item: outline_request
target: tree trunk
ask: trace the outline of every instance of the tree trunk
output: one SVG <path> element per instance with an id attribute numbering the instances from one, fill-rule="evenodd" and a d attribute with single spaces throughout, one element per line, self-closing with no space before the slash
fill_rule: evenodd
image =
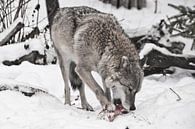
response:
<path id="1" fill-rule="evenodd" d="M 20 10 L 21 10 L 22 6 L 22 4 L 24 0 L 19 0 L 19 2 L 17 10 L 14 17 L 14 21 L 18 18 Z"/>
<path id="2" fill-rule="evenodd" d="M 111 0 L 111 4 L 117 8 L 121 7 L 120 6 L 120 0 Z"/>
<path id="3" fill-rule="evenodd" d="M 137 7 L 137 0 L 131 0 L 131 7 Z"/>
<path id="4" fill-rule="evenodd" d="M 110 3 L 112 1 L 110 0 L 99 0 L 102 1 L 104 3 Z"/>
<path id="5" fill-rule="evenodd" d="M 132 8 L 131 7 L 131 0 L 121 0 L 121 5 L 128 9 Z"/>
<path id="6" fill-rule="evenodd" d="M 146 0 L 99 0 L 105 3 L 109 3 L 116 7 L 117 8 L 121 7 L 122 6 L 128 9 L 133 8 L 131 7 L 136 7 L 138 9 L 143 9 L 141 8 L 146 7 Z"/>
<path id="7" fill-rule="evenodd" d="M 155 0 L 155 8 L 154 12 L 156 15 L 158 8 L 158 0 Z"/>
<path id="8" fill-rule="evenodd" d="M 49 29 L 52 24 L 53 20 L 53 19 L 56 13 L 57 9 L 59 9 L 59 4 L 58 0 L 46 0 L 47 16 L 48 14 Z"/>

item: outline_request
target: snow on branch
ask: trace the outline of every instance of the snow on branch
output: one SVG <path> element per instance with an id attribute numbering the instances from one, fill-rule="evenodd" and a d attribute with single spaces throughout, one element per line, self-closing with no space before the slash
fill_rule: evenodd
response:
<path id="1" fill-rule="evenodd" d="M 195 57 L 195 53 L 192 55 L 180 54 L 176 54 L 172 53 L 168 50 L 166 48 L 160 47 L 152 43 L 147 43 L 143 46 L 145 47 L 140 51 L 139 56 L 140 54 L 140 59 L 143 59 L 145 55 L 146 55 L 153 50 L 156 50 L 160 52 L 165 55 L 169 56 L 182 57 L 187 57 L 185 58 L 190 57 Z"/>
<path id="2" fill-rule="evenodd" d="M 35 50 L 36 51 L 40 54 L 38 55 L 45 55 L 44 52 L 44 45 L 41 41 L 37 39 L 34 39 L 26 42 L 14 44 L 7 45 L 0 47 L 0 63 L 4 62 L 6 60 L 11 61 L 19 59 L 24 56 L 27 55 L 31 56 L 33 53 L 36 54 Z"/>
<path id="3" fill-rule="evenodd" d="M 0 34 L 0 46 L 5 45 L 11 38 L 12 37 L 19 31 L 24 27 L 24 25 L 22 19 L 23 18 L 18 18 L 12 23 L 14 24 L 10 25 L 10 27 L 1 33 Z"/>

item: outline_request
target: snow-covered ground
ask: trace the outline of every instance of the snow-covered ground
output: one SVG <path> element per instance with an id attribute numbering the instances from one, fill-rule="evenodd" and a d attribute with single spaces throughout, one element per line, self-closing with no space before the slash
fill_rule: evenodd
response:
<path id="1" fill-rule="evenodd" d="M 24 96 L 21 92 L 7 90 L 5 91 L 0 91 L 0 129 L 83 129 L 195 129 L 195 79 L 191 75 L 192 72 L 178 69 L 174 75 L 167 76 L 159 75 L 154 75 L 144 78 L 142 89 L 136 96 L 136 104 L 137 110 L 128 114 L 119 116 L 112 122 L 110 122 L 97 118 L 98 114 L 101 110 L 101 106 L 92 92 L 86 87 L 87 98 L 89 102 L 94 108 L 95 112 L 89 112 L 76 108 L 80 106 L 80 101 L 78 99 L 78 91 L 71 91 L 72 93 L 71 98 L 73 106 L 67 106 L 63 105 L 64 101 L 63 86 L 63 81 L 60 70 L 58 65 L 48 65 L 46 66 L 34 65 L 24 61 L 20 66 L 5 66 L 0 63 L 0 87 L 3 85 L 20 85 L 39 88 L 48 92 L 49 94 L 38 92 L 31 97 Z M 105 4 L 97 0 L 60 0 L 60 7 L 86 5 L 108 13 L 114 13 L 128 34 L 133 35 L 144 33 L 153 25 L 159 22 L 159 20 L 175 13 L 177 13 L 177 11 L 167 6 L 167 3 L 173 3 L 177 5 L 183 4 L 181 5 L 191 6 L 195 5 L 195 0 L 159 0 L 158 13 L 154 15 L 154 0 L 148 0 L 147 8 L 146 8 L 141 11 L 135 9 L 127 10 L 123 7 L 117 10 L 113 7 L 111 5 Z M 19 44 L 11 46 L 0 47 L 0 62 L 5 59 L 14 59 L 25 53 L 29 51 L 22 51 L 24 44 L 30 44 L 31 48 L 43 52 L 42 45 L 34 43 L 35 42 L 39 43 L 41 41 L 34 39 L 23 44 Z M 45 20 L 46 12 L 44 5 L 46 1 L 40 0 L 41 7 L 40 10 L 40 27 L 45 27 L 47 20 Z M 32 13 L 32 9 L 37 3 L 32 1 L 29 7 L 29 14 Z M 97 82 L 101 84 L 101 78 L 94 72 L 94 76 Z M 179 100 L 177 93 L 182 98 Z"/>
<path id="2" fill-rule="evenodd" d="M 51 95 L 39 92 L 31 97 L 24 96 L 22 93 L 14 91 L 0 91 L 0 124 L 1 129 L 45 129 L 43 128 L 52 129 L 118 129 L 124 129 L 127 127 L 130 129 L 182 129 L 194 129 L 195 125 L 195 79 L 190 76 L 190 72 L 185 72 L 180 70 L 175 74 L 171 76 L 154 75 L 144 79 L 142 90 L 137 94 L 136 103 L 137 110 L 126 115 L 118 116 L 113 123 L 103 120 L 97 118 L 98 114 L 101 110 L 101 107 L 93 94 L 87 87 L 87 99 L 94 108 L 96 112 L 89 112 L 76 108 L 80 106 L 80 102 L 78 99 L 78 92 L 72 92 L 71 98 L 73 106 L 63 106 L 63 82 L 58 65 L 38 66 L 25 62 L 18 66 L 6 66 L 0 65 L 0 86 L 5 85 L 22 85 L 40 88 L 50 93 Z M 168 88 L 172 88 L 181 98 L 179 102 L 177 95 Z M 94 76 L 99 83 L 101 83 L 98 75 L 94 73 Z"/>

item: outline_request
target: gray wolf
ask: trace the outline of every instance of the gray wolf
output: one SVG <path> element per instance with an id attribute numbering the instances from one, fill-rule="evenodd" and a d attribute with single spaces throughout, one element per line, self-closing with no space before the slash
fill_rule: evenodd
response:
<path id="1" fill-rule="evenodd" d="M 80 94 L 82 107 L 87 110 L 94 110 L 87 101 L 85 94 L 84 87 L 85 82 L 93 92 L 94 92 L 102 107 L 104 109 L 111 111 L 115 110 L 115 105 L 111 101 L 111 94 L 112 92 L 112 97 L 117 103 L 117 100 L 121 100 L 121 102 L 127 109 L 131 110 L 135 110 L 134 102 L 136 93 L 140 90 L 142 82 L 143 76 L 143 72 L 139 64 L 139 56 L 134 45 L 129 38 L 125 33 L 120 25 L 116 19 L 112 14 L 103 13 L 95 9 L 83 6 L 79 7 L 66 7 L 58 10 L 55 15 L 51 27 L 51 34 L 55 49 L 57 53 L 61 70 L 63 76 L 65 87 L 65 104 L 71 104 L 70 99 L 70 92 L 68 80 L 69 80 L 73 88 L 78 88 Z M 102 79 L 103 84 L 103 88 L 96 82 L 91 73 L 93 71 L 98 72 Z"/>

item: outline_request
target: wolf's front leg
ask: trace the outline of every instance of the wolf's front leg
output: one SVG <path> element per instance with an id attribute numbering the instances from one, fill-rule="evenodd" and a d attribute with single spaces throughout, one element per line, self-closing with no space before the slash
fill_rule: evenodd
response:
<path id="1" fill-rule="evenodd" d="M 85 95 L 84 84 L 82 84 L 82 85 L 79 89 L 81 100 L 81 102 L 82 108 L 87 110 L 88 111 L 94 111 L 91 105 L 89 104 L 88 103 Z"/>
<path id="2" fill-rule="evenodd" d="M 107 98 L 105 95 L 104 91 L 103 90 L 97 83 L 94 79 L 91 73 L 91 71 L 87 70 L 85 67 L 77 65 L 76 69 L 75 69 L 78 74 L 82 80 L 86 83 L 95 94 L 96 96 L 103 108 L 104 109 L 111 111 L 114 111 L 115 108 L 113 104 L 111 104 L 111 103 Z"/>
<path id="3" fill-rule="evenodd" d="M 107 87 L 105 82 L 106 81 L 102 79 L 103 87 L 104 88 L 107 99 L 111 102 L 111 97 L 110 88 Z"/>

